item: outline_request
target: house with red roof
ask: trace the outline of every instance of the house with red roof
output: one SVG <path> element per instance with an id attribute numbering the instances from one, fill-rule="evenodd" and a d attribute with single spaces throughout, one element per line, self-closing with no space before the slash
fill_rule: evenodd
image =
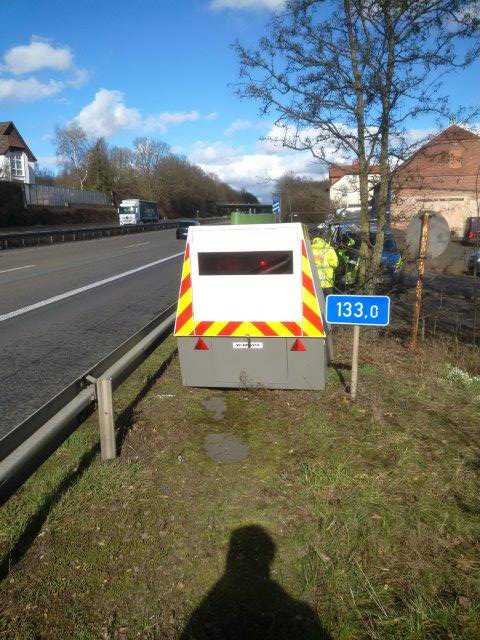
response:
<path id="1" fill-rule="evenodd" d="M 351 164 L 332 164 L 329 169 L 330 191 L 330 200 L 333 204 L 335 208 L 350 211 L 356 211 L 360 209 L 360 195 L 359 164 L 357 160 Z M 376 165 L 371 165 L 369 175 L 369 190 L 371 198 L 374 192 L 374 188 L 378 181 L 379 175 L 379 167 Z"/>
<path id="2" fill-rule="evenodd" d="M 426 143 L 405 162 L 396 169 L 392 178 L 392 191 L 391 214 L 392 224 L 398 227 L 405 227 L 412 217 L 422 211 L 431 211 L 443 214 L 455 235 L 462 236 L 467 218 L 477 215 L 480 192 L 480 136 L 458 125 L 452 125 Z"/>

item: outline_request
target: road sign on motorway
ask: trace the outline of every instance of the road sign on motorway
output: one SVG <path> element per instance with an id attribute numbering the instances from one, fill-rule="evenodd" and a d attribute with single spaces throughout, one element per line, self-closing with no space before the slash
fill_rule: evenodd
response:
<path id="1" fill-rule="evenodd" d="M 328 295 L 326 302 L 326 323 L 333 324 L 371 326 L 387 326 L 390 321 L 390 298 L 386 296 L 362 295 Z"/>
<path id="2" fill-rule="evenodd" d="M 355 400 L 357 391 L 359 346 L 360 326 L 369 326 L 384 327 L 390 323 L 390 298 L 386 296 L 362 295 L 333 295 L 326 296 L 326 320 L 328 324 L 353 325 L 353 344 L 351 378 L 350 391 L 352 400 Z"/>
<path id="3" fill-rule="evenodd" d="M 273 194 L 273 199 L 272 210 L 275 215 L 278 216 L 281 214 L 281 202 L 280 195 L 275 194 L 274 196 Z"/>

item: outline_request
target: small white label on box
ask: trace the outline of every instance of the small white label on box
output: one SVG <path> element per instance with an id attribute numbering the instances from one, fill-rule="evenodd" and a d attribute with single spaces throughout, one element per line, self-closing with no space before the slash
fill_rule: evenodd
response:
<path id="1" fill-rule="evenodd" d="M 241 341 L 243 342 L 233 342 L 232 345 L 233 349 L 263 349 L 263 342 L 247 342 Z"/>

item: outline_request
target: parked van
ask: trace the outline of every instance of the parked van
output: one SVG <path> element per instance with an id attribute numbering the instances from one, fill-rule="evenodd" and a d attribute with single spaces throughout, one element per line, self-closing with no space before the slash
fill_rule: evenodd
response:
<path id="1" fill-rule="evenodd" d="M 159 214 L 157 202 L 151 202 L 138 199 L 126 199 L 121 202 L 119 208 L 119 225 L 140 224 L 148 224 L 157 223 L 159 220 Z"/>

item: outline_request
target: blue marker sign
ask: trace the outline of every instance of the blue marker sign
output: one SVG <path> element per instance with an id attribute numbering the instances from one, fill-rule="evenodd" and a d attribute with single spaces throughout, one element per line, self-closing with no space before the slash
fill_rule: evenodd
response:
<path id="1" fill-rule="evenodd" d="M 281 214 L 281 202 L 280 195 L 275 194 L 274 196 L 273 194 L 273 199 L 272 210 L 275 215 L 278 216 Z"/>
<path id="2" fill-rule="evenodd" d="M 390 298 L 386 296 L 362 295 L 328 295 L 326 301 L 326 322 L 331 324 L 369 326 L 387 326 L 390 321 Z"/>

